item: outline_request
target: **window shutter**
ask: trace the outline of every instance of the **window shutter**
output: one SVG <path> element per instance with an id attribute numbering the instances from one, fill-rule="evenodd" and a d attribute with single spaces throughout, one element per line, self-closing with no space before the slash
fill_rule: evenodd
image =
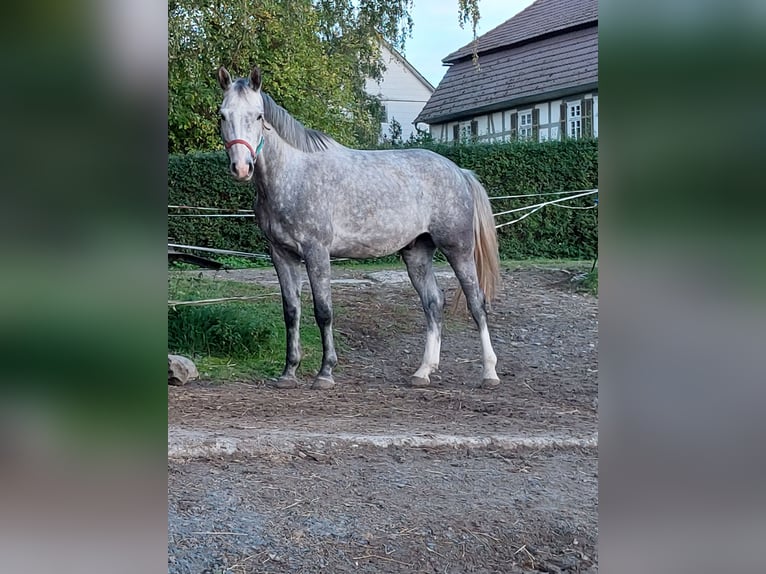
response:
<path id="1" fill-rule="evenodd" d="M 583 111 L 582 116 L 583 128 L 582 132 L 584 137 L 593 137 L 593 100 L 589 98 L 583 100 Z"/>
<path id="2" fill-rule="evenodd" d="M 568 121 L 567 115 L 568 111 L 566 102 L 562 102 L 561 106 L 560 115 L 560 137 L 561 141 L 567 137 L 567 119 Z"/>
<path id="3" fill-rule="evenodd" d="M 459 129 L 459 124 L 455 124 L 454 126 L 453 124 L 453 139 L 455 143 L 459 143 L 460 138 Z"/>
<path id="4" fill-rule="evenodd" d="M 477 139 L 478 135 L 478 121 L 476 120 L 471 120 L 470 125 L 470 130 L 471 136 L 474 141 Z"/>
<path id="5" fill-rule="evenodd" d="M 532 138 L 535 142 L 539 141 L 539 130 L 540 112 L 538 108 L 533 108 L 532 113 Z"/>
<path id="6" fill-rule="evenodd" d="M 511 114 L 511 130 L 510 128 L 511 134 L 511 139 L 515 139 L 518 137 L 518 133 L 517 129 L 518 125 L 518 114 L 514 112 L 514 113 Z"/>

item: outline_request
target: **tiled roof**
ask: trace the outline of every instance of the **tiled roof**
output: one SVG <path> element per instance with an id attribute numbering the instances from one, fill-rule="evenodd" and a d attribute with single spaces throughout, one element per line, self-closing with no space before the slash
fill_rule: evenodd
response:
<path id="1" fill-rule="evenodd" d="M 524 10 L 497 27 L 477 38 L 477 50 L 479 54 L 520 42 L 527 41 L 536 37 L 598 20 L 598 0 L 538 0 Z M 446 63 L 453 62 L 473 54 L 474 44 L 472 42 L 445 57 L 442 61 Z"/>
<path id="2" fill-rule="evenodd" d="M 415 122 L 436 123 L 452 120 L 462 116 L 511 107 L 547 96 L 555 97 L 598 86 L 598 25 L 597 2 L 593 0 L 539 0 L 525 10 L 479 38 L 479 68 L 472 63 L 472 43 L 443 59 L 451 63 L 444 77 Z"/>

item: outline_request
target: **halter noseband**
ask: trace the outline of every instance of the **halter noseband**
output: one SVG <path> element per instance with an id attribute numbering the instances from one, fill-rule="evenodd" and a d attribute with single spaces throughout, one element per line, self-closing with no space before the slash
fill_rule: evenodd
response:
<path id="1" fill-rule="evenodd" d="M 264 145 L 264 137 L 262 134 L 258 145 L 254 151 L 252 147 L 246 140 L 238 139 L 231 140 L 225 143 L 225 149 L 228 150 L 235 144 L 241 144 L 247 147 L 251 154 L 254 163 L 257 157 L 257 156 L 261 151 Z"/>

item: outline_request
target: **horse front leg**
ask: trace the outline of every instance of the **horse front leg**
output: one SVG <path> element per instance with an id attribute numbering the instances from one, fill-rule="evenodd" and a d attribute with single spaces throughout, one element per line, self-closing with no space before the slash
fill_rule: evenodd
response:
<path id="1" fill-rule="evenodd" d="M 296 255 L 277 246 L 271 245 L 271 257 L 278 276 L 282 297 L 284 320 L 286 328 L 286 356 L 284 369 L 276 384 L 277 388 L 288 389 L 298 387 L 296 372 L 302 357 L 300 337 L 301 302 L 300 298 L 302 279 L 300 264 L 300 258 Z"/>
<path id="2" fill-rule="evenodd" d="M 323 354 L 321 367 L 312 385 L 312 389 L 328 389 L 334 387 L 335 382 L 331 372 L 337 363 L 337 355 L 335 349 L 332 329 L 333 317 L 331 294 L 331 274 L 329 252 L 325 247 L 314 245 L 304 251 L 304 258 L 312 291 L 315 317 L 320 331 L 323 347 Z"/>

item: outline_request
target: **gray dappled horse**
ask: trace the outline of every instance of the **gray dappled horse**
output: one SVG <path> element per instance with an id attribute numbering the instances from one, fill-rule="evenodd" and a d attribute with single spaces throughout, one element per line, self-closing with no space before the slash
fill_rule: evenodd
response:
<path id="1" fill-rule="evenodd" d="M 480 333 L 483 366 L 482 385 L 489 388 L 500 385 L 495 368 L 497 362 L 488 331 L 485 300 L 493 297 L 499 275 L 496 229 L 486 192 L 473 174 L 434 152 L 421 149 L 365 151 L 346 148 L 324 133 L 304 127 L 261 89 L 261 72 L 256 66 L 248 77 L 234 80 L 223 66 L 218 71 L 218 80 L 225 93 L 220 110 L 222 136 L 229 156 L 231 173 L 239 181 L 256 180 L 255 217 L 270 245 L 270 253 L 280 282 L 287 336 L 286 365 L 276 385 L 281 388 L 297 387 L 296 371 L 302 355 L 299 336 L 301 276 L 300 261 L 305 261 L 323 346 L 322 364 L 311 388 L 325 389 L 334 386 L 332 370 L 338 362 L 332 335 L 331 275 L 330 257 L 369 258 L 400 252 L 426 314 L 427 332 L 423 361 L 411 379 L 412 386 L 430 385 L 429 376 L 439 365 L 444 298 L 433 273 L 432 260 L 436 248 L 443 252 L 460 282 L 468 307 Z"/>

